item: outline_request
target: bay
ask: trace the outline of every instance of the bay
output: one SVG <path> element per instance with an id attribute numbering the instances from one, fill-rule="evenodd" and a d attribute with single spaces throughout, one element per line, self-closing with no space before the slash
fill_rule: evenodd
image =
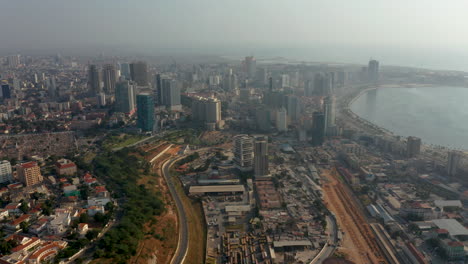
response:
<path id="1" fill-rule="evenodd" d="M 368 91 L 359 96 L 350 107 L 354 113 L 363 118 L 398 135 L 405 136 L 413 136 L 420 137 L 424 143 L 444 146 L 452 148 L 468 150 L 468 88 L 458 87 L 442 87 L 394 88 L 380 88 Z"/>

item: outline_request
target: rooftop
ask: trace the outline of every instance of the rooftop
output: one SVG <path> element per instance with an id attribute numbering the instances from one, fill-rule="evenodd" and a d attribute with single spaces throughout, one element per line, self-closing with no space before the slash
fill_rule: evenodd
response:
<path id="1" fill-rule="evenodd" d="M 431 221 L 441 229 L 445 229 L 449 232 L 451 236 L 459 236 L 463 235 L 464 236 L 468 236 L 468 229 L 467 229 L 456 220 L 454 219 L 437 219 Z"/>

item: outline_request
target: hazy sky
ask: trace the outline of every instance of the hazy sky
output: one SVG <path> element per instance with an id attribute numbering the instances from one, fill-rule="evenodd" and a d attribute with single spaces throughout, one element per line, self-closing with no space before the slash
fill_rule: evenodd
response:
<path id="1" fill-rule="evenodd" d="M 193 48 L 220 49 L 243 48 L 255 50 L 262 48 L 277 48 L 334 47 L 338 49 L 348 47 L 370 48 L 376 51 L 386 48 L 397 49 L 432 50 L 446 49 L 454 53 L 468 49 L 468 20 L 466 16 L 468 8 L 468 0 L 263 0 L 101 0 L 1 0 L 0 31 L 0 47 L 4 49 L 43 49 L 105 46 L 141 48 L 180 48 L 189 49 Z"/>

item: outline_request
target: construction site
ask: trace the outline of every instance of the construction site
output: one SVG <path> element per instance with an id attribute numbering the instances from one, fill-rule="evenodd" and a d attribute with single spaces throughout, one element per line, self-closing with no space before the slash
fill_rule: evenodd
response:
<path id="1" fill-rule="evenodd" d="M 362 209 L 350 189 L 341 181 L 335 167 L 331 170 L 322 170 L 324 196 L 324 200 L 327 208 L 335 214 L 339 226 L 343 234 L 343 239 L 338 252 L 342 253 L 350 260 L 356 263 L 389 263 L 386 259 L 384 254 L 378 244 L 375 236 L 370 226 L 367 222 Z"/>

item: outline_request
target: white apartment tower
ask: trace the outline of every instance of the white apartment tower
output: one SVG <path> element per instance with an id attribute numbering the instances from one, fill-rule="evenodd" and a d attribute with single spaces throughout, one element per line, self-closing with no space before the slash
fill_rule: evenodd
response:
<path id="1" fill-rule="evenodd" d="M 8 182 L 12 180 L 12 168 L 10 162 L 6 160 L 2 160 L 4 161 L 0 161 L 0 183 L 3 183 Z"/>
<path id="2" fill-rule="evenodd" d="M 237 168 L 243 171 L 248 171 L 252 170 L 253 165 L 253 161 L 254 149 L 253 151 L 254 142 L 253 138 L 245 134 L 241 134 L 234 137 L 234 162 Z"/>

